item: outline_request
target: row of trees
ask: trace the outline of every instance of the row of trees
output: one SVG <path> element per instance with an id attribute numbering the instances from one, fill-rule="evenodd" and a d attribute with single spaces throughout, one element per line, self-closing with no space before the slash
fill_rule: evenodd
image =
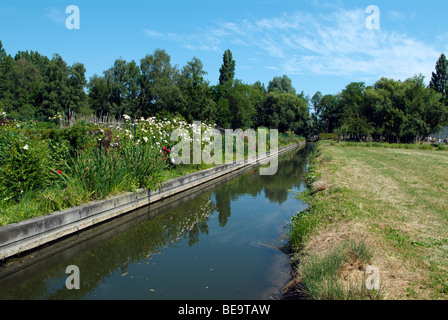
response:
<path id="1" fill-rule="evenodd" d="M 382 78 L 370 87 L 361 82 L 350 83 L 341 93 L 333 95 L 318 92 L 310 99 L 302 93 L 298 94 L 287 76 L 275 77 L 269 82 L 267 88 L 259 81 L 249 85 L 235 78 L 236 63 L 229 49 L 224 52 L 217 84 L 213 85 L 205 79 L 206 72 L 200 59 L 194 57 L 182 68 L 172 65 L 170 55 L 164 50 L 158 49 L 142 58 L 139 62 L 117 59 L 112 66 L 100 75 L 94 75 L 88 82 L 85 76 L 85 66 L 79 62 L 69 66 L 57 53 L 51 59 L 36 52 L 19 52 L 13 57 L 7 54 L 0 41 L 0 106 L 9 116 L 21 120 L 35 119 L 44 120 L 53 117 L 58 113 L 70 111 L 85 114 L 109 115 L 119 118 L 125 113 L 137 118 L 155 116 L 164 117 L 181 116 L 190 123 L 194 120 L 213 123 L 226 128 L 253 128 L 263 126 L 279 129 L 284 132 L 290 130 L 302 135 L 312 135 L 321 132 L 335 132 L 341 134 L 349 134 L 358 139 L 371 135 L 376 139 L 385 139 L 389 141 L 410 141 L 421 135 L 430 135 L 448 122 L 448 88 L 448 63 L 443 53 L 438 61 L 429 86 L 424 85 L 423 76 L 416 76 L 405 81 Z M 312 106 L 315 112 L 309 112 Z"/>
<path id="2" fill-rule="evenodd" d="M 315 111 L 313 118 L 316 132 L 334 132 L 339 134 L 350 135 L 354 138 L 362 140 L 367 136 L 371 136 L 376 140 L 385 140 L 391 142 L 411 142 L 421 136 L 427 136 L 438 131 L 443 126 L 448 124 L 448 63 L 443 53 L 436 64 L 436 69 L 428 86 L 425 85 L 423 76 L 416 76 L 403 81 L 397 81 L 392 79 L 382 78 L 372 86 L 366 86 L 361 82 L 353 82 L 346 86 L 338 95 L 323 95 L 319 91 L 312 97 L 311 102 Z"/>
<path id="3" fill-rule="evenodd" d="M 60 111 L 71 109 L 81 113 L 89 111 L 88 97 L 84 89 L 87 84 L 84 64 L 76 63 L 70 66 L 56 53 L 51 59 L 36 52 L 21 51 L 16 54 L 14 58 L 7 54 L 0 40 L 0 107 L 12 117 L 23 120 L 36 118 L 47 119 Z"/>
<path id="4" fill-rule="evenodd" d="M 0 106 L 9 116 L 21 120 L 35 119 L 45 120 L 68 110 L 77 113 L 95 113 L 99 115 L 110 115 L 118 118 L 125 114 L 138 118 L 154 116 L 166 117 L 179 116 L 190 122 L 195 120 L 217 124 L 222 127 L 243 128 L 252 128 L 262 126 L 277 128 L 282 131 L 293 130 L 297 133 L 305 135 L 310 131 L 311 125 L 307 98 L 302 94 L 297 95 L 288 76 L 276 77 L 270 82 L 267 88 L 259 81 L 253 84 L 247 84 L 235 78 L 236 63 L 230 50 L 224 51 L 219 81 L 216 85 L 211 85 L 205 78 L 206 72 L 200 59 L 194 57 L 181 69 L 171 64 L 171 59 L 165 50 L 158 49 L 142 58 L 139 63 L 118 58 L 112 66 L 100 75 L 95 75 L 87 82 L 85 75 L 86 70 L 83 64 L 77 63 L 70 66 L 57 54 L 51 59 L 36 52 L 19 52 L 13 57 L 7 54 L 0 43 Z"/>
<path id="5" fill-rule="evenodd" d="M 138 117 L 180 115 L 190 122 L 195 120 L 215 123 L 222 127 L 245 128 L 263 126 L 277 128 L 282 131 L 292 130 L 305 135 L 310 129 L 310 119 L 307 99 L 302 95 L 297 95 L 288 76 L 275 77 L 269 84 L 267 89 L 260 81 L 249 85 L 235 78 L 236 64 L 229 49 L 224 52 L 219 81 L 216 85 L 212 85 L 204 78 L 207 73 L 203 68 L 203 62 L 194 56 L 181 70 L 171 64 L 170 57 L 164 50 L 159 49 L 141 59 L 139 66 L 135 61 L 127 62 L 121 59 L 116 60 L 113 66 L 104 72 L 103 76 L 94 76 L 88 85 L 91 106 L 94 112 L 111 114 L 118 116 L 124 113 Z"/>

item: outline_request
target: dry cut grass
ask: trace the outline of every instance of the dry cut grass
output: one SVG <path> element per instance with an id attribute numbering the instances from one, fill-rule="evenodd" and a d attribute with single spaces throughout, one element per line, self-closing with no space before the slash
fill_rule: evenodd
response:
<path id="1" fill-rule="evenodd" d="M 311 260 L 331 255 L 346 243 L 354 242 L 362 243 L 373 253 L 369 261 L 359 261 L 347 259 L 338 272 L 338 280 L 345 284 L 356 282 L 362 288 L 366 265 L 374 265 L 379 268 L 380 274 L 381 292 L 373 298 L 390 299 L 446 299 L 448 295 L 448 152 L 437 150 L 400 149 L 353 146 L 345 147 L 343 143 L 334 145 L 324 141 L 319 147 L 319 155 L 317 168 L 322 174 L 319 180 L 313 183 L 312 188 L 315 193 L 310 199 L 310 209 L 308 215 L 316 215 L 319 223 L 315 223 L 304 238 L 295 258 L 297 262 L 297 278 L 293 283 L 299 288 L 303 283 L 304 269 L 308 268 Z M 372 298 L 365 292 L 354 296 L 354 298 Z"/>

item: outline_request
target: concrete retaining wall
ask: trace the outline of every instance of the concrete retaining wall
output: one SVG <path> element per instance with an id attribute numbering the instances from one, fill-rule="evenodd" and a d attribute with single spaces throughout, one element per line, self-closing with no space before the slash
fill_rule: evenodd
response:
<path id="1" fill-rule="evenodd" d="M 128 193 L 109 199 L 92 202 L 76 207 L 52 213 L 48 215 L 31 219 L 21 222 L 0 227 L 0 260 L 33 249 L 50 242 L 118 216 L 192 188 L 245 167 L 267 162 L 274 157 L 298 147 L 297 145 L 292 145 L 281 148 L 276 152 L 261 154 L 248 160 L 215 166 L 215 167 L 170 180 L 165 183 L 157 190 L 142 190 L 132 193 Z"/>

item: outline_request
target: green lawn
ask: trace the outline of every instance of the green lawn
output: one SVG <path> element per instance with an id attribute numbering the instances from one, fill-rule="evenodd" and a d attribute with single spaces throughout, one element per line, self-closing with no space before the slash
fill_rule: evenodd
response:
<path id="1" fill-rule="evenodd" d="M 310 193 L 301 196 L 310 203 L 309 211 L 300 213 L 291 224 L 292 245 L 295 253 L 293 261 L 297 262 L 297 284 L 307 280 L 306 272 L 312 262 L 332 256 L 342 246 L 355 242 L 368 248 L 374 254 L 368 259 L 360 262 L 355 259 L 346 259 L 332 281 L 340 287 L 352 288 L 353 280 L 358 288 L 365 285 L 366 270 L 367 265 L 379 266 L 381 289 L 379 295 L 359 289 L 360 295 L 337 295 L 338 298 L 425 299 L 446 299 L 448 295 L 448 151 L 434 149 L 422 150 L 418 146 L 405 148 L 370 146 L 352 143 L 321 141 L 309 175 Z M 336 295 L 328 294 L 316 298 L 331 299 Z M 311 297 L 311 289 L 304 288 L 304 294 Z"/>

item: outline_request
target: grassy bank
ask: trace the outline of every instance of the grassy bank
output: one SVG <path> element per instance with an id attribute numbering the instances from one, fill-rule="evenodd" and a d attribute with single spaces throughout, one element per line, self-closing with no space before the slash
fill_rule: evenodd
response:
<path id="1" fill-rule="evenodd" d="M 321 141 L 317 146 L 307 177 L 308 190 L 299 196 L 309 203 L 309 208 L 292 219 L 290 229 L 292 259 L 294 263 L 295 278 L 285 289 L 286 294 L 298 294 L 309 299 L 447 299 L 448 292 L 448 152 L 438 148 L 422 148 L 418 146 L 397 146 L 356 144 L 352 143 Z M 380 279 L 380 290 L 367 290 L 365 281 L 369 275 L 366 271 L 368 265 L 378 267 Z"/>
<path id="2" fill-rule="evenodd" d="M 176 177 L 212 167 L 203 161 L 199 164 L 173 164 L 170 151 L 179 141 L 171 141 L 171 134 L 176 128 L 181 134 L 181 139 L 191 147 L 193 140 L 198 142 L 200 150 L 210 149 L 210 156 L 225 146 L 223 144 L 213 145 L 214 138 L 213 125 L 203 124 L 197 126 L 187 123 L 181 119 L 157 119 L 153 117 L 148 119 L 127 120 L 121 123 L 107 124 L 86 123 L 80 122 L 68 127 L 60 127 L 59 123 L 16 122 L 0 125 L 0 226 L 18 222 L 92 201 L 139 189 L 154 189 L 164 182 Z M 278 146 L 280 147 L 301 141 L 299 137 L 290 132 L 279 135 Z M 247 154 L 249 150 L 258 152 L 249 137 L 241 136 Z M 193 163 L 193 152 L 190 152 L 190 163 Z M 267 138 L 267 151 L 271 147 Z M 233 144 L 234 152 L 234 160 L 237 155 Z M 223 164 L 225 151 L 221 150 L 223 155 Z"/>

